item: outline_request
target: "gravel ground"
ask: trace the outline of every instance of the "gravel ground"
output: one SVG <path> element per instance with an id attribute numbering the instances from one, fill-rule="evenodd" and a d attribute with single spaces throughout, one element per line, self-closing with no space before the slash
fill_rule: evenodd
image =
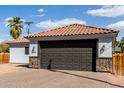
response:
<path id="1" fill-rule="evenodd" d="M 114 76 L 108 73 L 93 72 L 77 71 L 73 71 L 61 70 L 51 71 L 43 69 L 34 69 L 28 68 L 22 65 L 10 64 L 1 64 L 0 67 L 0 87 L 3 88 L 116 88 L 121 87 L 116 84 L 112 84 L 111 82 L 113 77 Z"/>

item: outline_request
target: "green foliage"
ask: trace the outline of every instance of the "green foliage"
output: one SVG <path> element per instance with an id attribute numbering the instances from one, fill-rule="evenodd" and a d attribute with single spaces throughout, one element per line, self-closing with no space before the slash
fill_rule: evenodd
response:
<path id="1" fill-rule="evenodd" d="M 115 39 L 114 46 L 115 47 L 119 47 L 120 46 L 120 42 L 116 40 Z"/>
<path id="2" fill-rule="evenodd" d="M 21 35 L 23 27 L 22 23 L 24 22 L 20 20 L 22 19 L 21 18 L 17 16 L 18 17 L 13 17 L 13 19 L 11 19 L 7 22 L 10 23 L 8 25 L 10 28 L 10 35 L 15 39 L 19 38 L 20 34 Z"/>
<path id="3" fill-rule="evenodd" d="M 124 36 L 121 40 L 120 44 L 121 46 L 122 52 L 124 52 Z"/>
<path id="4" fill-rule="evenodd" d="M 1 44 L 0 47 L 0 54 L 2 52 L 7 53 L 5 52 L 9 52 L 9 45 L 5 44 Z"/>

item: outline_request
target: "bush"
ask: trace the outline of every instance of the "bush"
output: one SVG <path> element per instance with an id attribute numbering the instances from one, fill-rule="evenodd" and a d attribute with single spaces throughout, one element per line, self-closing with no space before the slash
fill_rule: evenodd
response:
<path id="1" fill-rule="evenodd" d="M 0 47 L 0 54 L 2 52 L 6 53 L 7 51 L 9 54 L 9 45 L 7 44 L 1 44 Z"/>
<path id="2" fill-rule="evenodd" d="M 121 47 L 123 53 L 124 51 L 124 36 L 121 40 Z"/>

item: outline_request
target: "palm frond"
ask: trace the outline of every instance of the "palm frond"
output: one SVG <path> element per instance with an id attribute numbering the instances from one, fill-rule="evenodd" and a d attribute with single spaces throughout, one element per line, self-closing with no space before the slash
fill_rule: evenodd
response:
<path id="1" fill-rule="evenodd" d="M 21 35 L 23 27 L 22 23 L 24 22 L 20 20 L 22 19 L 21 18 L 17 16 L 17 17 L 12 18 L 14 19 L 8 20 L 8 25 L 10 28 L 10 35 L 15 39 L 19 38 L 20 34 Z"/>

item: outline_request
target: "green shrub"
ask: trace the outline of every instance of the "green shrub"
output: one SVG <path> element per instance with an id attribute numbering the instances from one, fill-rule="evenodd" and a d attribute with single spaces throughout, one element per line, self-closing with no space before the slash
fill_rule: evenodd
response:
<path id="1" fill-rule="evenodd" d="M 7 53 L 5 52 L 9 52 L 9 45 L 7 44 L 1 44 L 0 47 L 0 54 L 2 52 Z"/>

